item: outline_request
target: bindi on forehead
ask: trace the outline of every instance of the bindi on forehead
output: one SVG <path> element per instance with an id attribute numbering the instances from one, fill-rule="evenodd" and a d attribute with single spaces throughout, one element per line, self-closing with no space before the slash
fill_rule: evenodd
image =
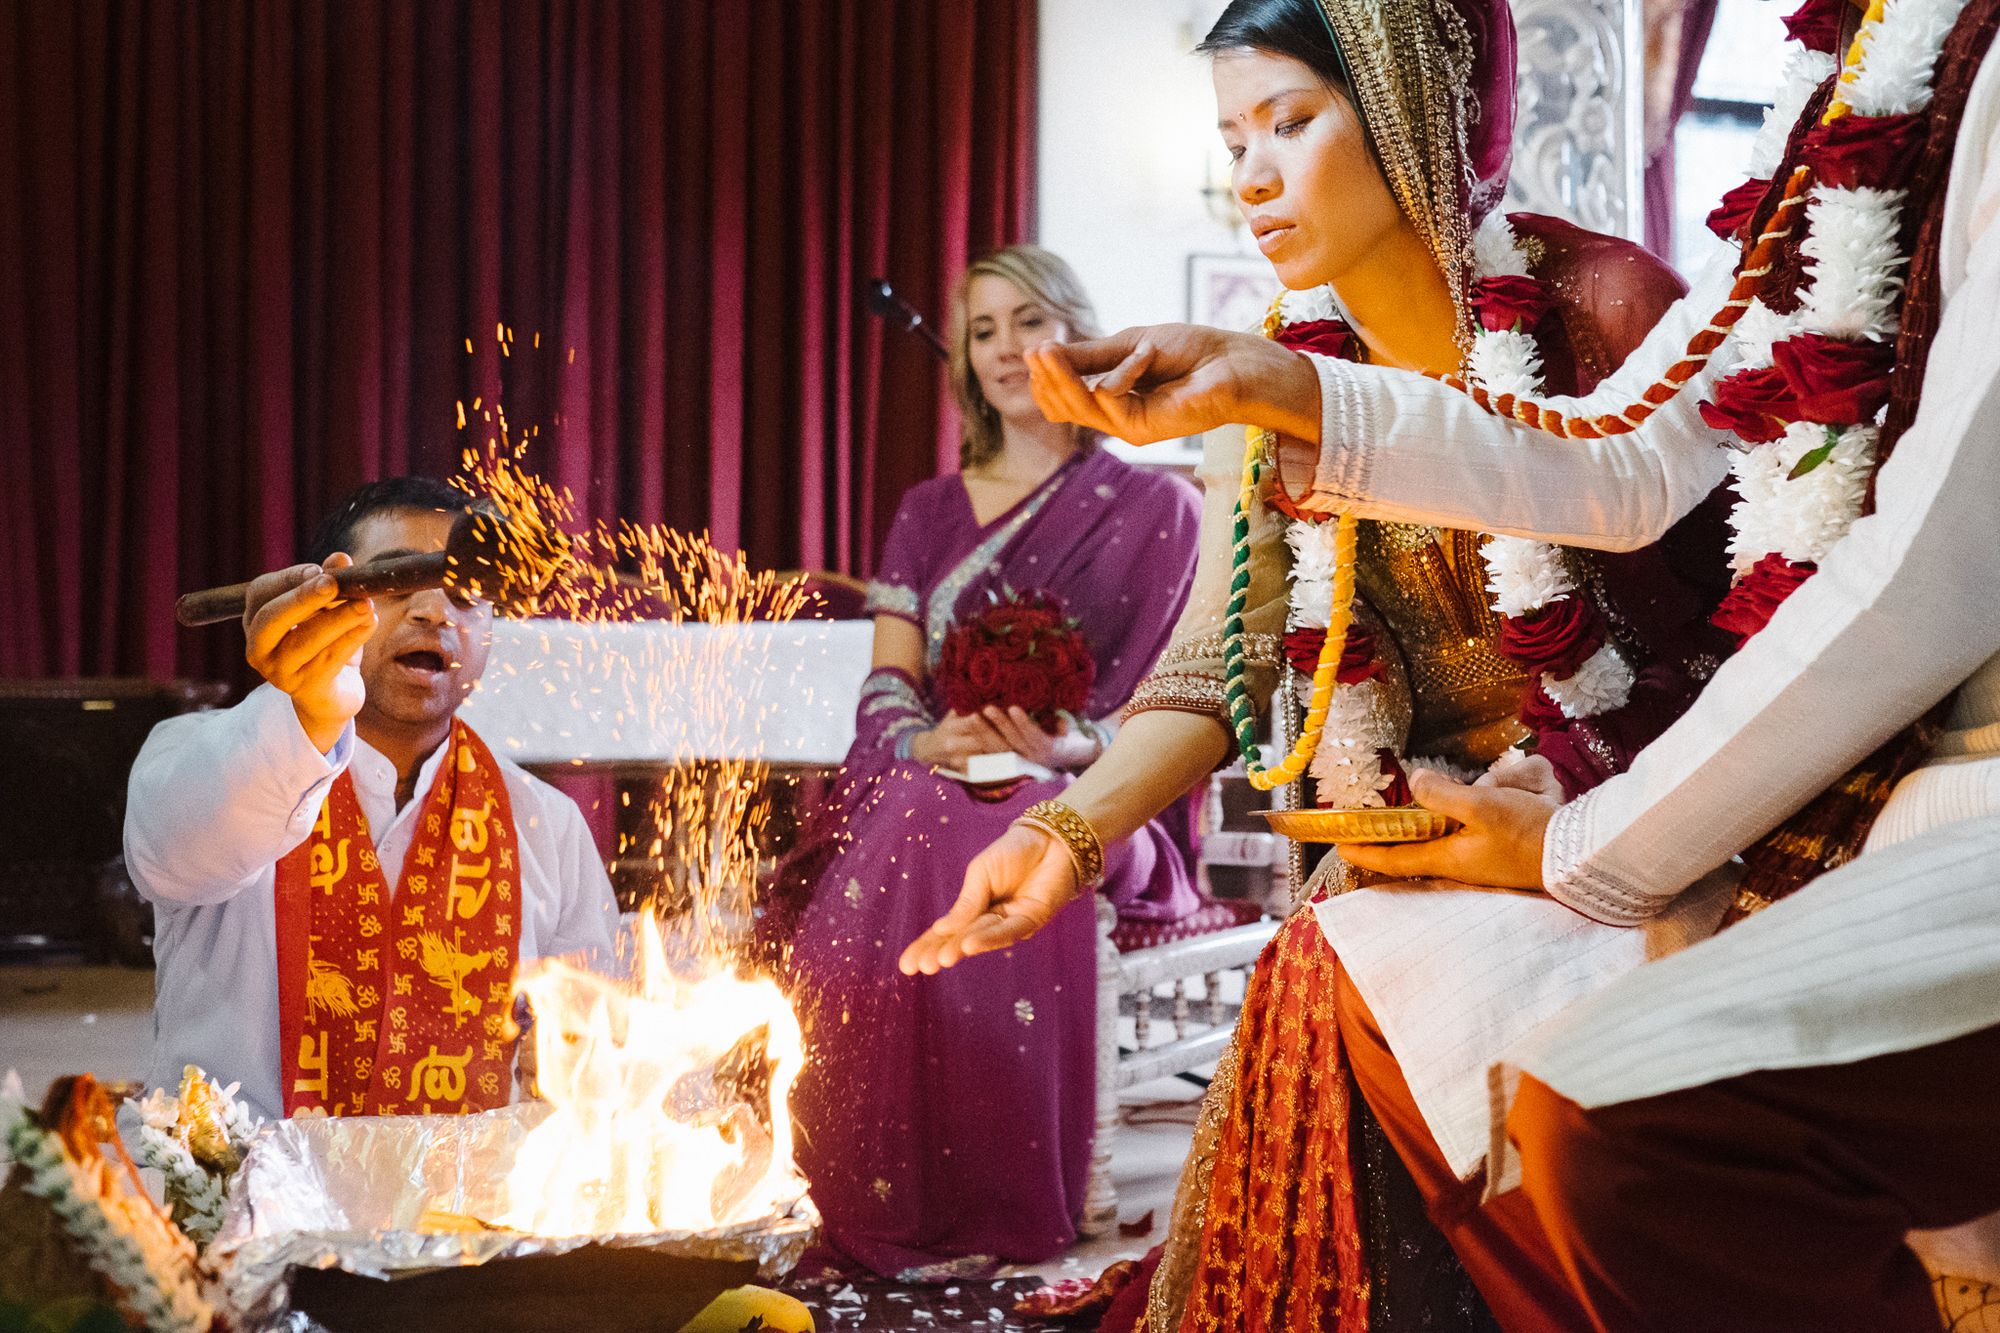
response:
<path id="1" fill-rule="evenodd" d="M 1226 116 L 1218 121 L 1218 128 L 1226 130 L 1233 125 L 1264 117 L 1293 100 L 1312 97 L 1325 91 L 1317 88 L 1298 87 L 1281 90 L 1265 96 L 1252 108 L 1233 117 Z"/>

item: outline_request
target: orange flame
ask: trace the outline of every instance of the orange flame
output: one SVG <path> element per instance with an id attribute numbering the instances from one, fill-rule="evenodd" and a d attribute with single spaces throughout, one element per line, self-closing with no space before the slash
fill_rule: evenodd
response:
<path id="1" fill-rule="evenodd" d="M 554 1110 L 524 1141 L 507 1180 L 507 1225 L 546 1236 L 708 1230 L 786 1213 L 802 1200 L 806 1187 L 792 1164 L 788 1092 L 803 1060 L 799 1026 L 781 990 L 767 978 L 748 979 L 705 959 L 691 977 L 669 963 L 660 927 L 648 911 L 633 928 L 638 951 L 635 980 L 623 983 L 550 959 L 528 966 L 518 984 L 538 1015 L 534 1036 L 540 1090 Z"/>
<path id="2" fill-rule="evenodd" d="M 711 1229 L 811 1209 L 793 1160 L 789 1092 L 803 1059 L 799 1022 L 777 984 L 740 969 L 769 814 L 768 766 L 752 760 L 712 760 L 673 767 L 646 804 L 652 836 L 619 849 L 626 865 L 643 865 L 654 890 L 632 929 L 633 978 L 615 980 L 551 958 L 524 965 L 515 985 L 533 1007 L 537 1087 L 553 1111 L 523 1142 L 507 1178 L 505 1225 L 543 1235 L 589 1235 Z M 521 540 L 515 556 L 547 575 L 545 592 L 506 611 L 517 616 L 554 615 L 581 622 L 652 620 L 717 627 L 661 672 L 650 673 L 631 708 L 657 710 L 669 690 L 708 720 L 734 716 L 744 705 L 728 682 L 753 669 L 729 628 L 754 620 L 790 620 L 810 596 L 803 587 L 718 550 L 704 536 L 626 522 L 583 524 L 570 491 L 556 489 L 520 465 L 533 434 L 517 436 L 497 402 L 483 409 L 498 428 L 481 446 L 464 449 L 461 485 L 496 502 Z M 672 911 L 673 957 L 655 910 Z M 497 330 L 504 353 L 512 332 Z"/>

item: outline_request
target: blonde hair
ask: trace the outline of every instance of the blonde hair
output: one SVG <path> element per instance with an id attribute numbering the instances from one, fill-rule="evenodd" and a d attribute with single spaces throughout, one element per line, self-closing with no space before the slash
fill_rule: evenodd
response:
<path id="1" fill-rule="evenodd" d="M 990 253 L 972 262 L 956 285 L 952 299 L 949 376 L 962 421 L 960 467 L 974 467 L 991 459 L 1001 450 L 1002 438 L 999 414 L 986 398 L 970 363 L 968 300 L 970 286 L 978 276 L 995 276 L 1006 280 L 1064 324 L 1071 338 L 1098 337 L 1096 313 L 1071 265 L 1053 253 L 1033 245 L 1013 245 Z"/>

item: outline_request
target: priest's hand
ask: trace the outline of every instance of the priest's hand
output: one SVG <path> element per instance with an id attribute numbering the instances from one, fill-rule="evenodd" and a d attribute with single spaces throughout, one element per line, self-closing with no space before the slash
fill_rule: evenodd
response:
<path id="1" fill-rule="evenodd" d="M 1058 839 L 1039 829 L 1016 823 L 972 861 L 967 870 L 963 889 L 950 911 L 903 951 L 898 964 L 904 975 L 933 974 L 975 955 L 1009 947 L 1033 936 L 1059 911 L 1079 895 L 1075 866 L 1068 850 Z"/>
<path id="2" fill-rule="evenodd" d="M 261 576 L 247 589 L 245 610 L 246 660 L 263 678 L 291 697 L 297 717 L 309 740 L 322 754 L 331 750 L 366 698 L 358 663 L 360 651 L 376 628 L 376 615 L 370 600 L 342 600 L 329 572 L 353 564 L 348 555 L 336 553 L 322 567 L 305 564 Z"/>
<path id="3" fill-rule="evenodd" d="M 1401 878 L 1439 878 L 1471 885 L 1542 890 L 1542 852 L 1547 823 L 1561 801 L 1544 792 L 1503 785 L 1467 785 L 1427 770 L 1413 770 L 1408 777 L 1416 803 L 1460 822 L 1462 826 L 1444 838 L 1422 843 L 1343 846 L 1339 852 L 1344 860 L 1359 868 Z"/>
<path id="4" fill-rule="evenodd" d="M 1049 420 L 1075 423 L 1138 444 L 1190 436 L 1231 423 L 1252 424 L 1314 444 L 1320 437 L 1319 379 L 1307 358 L 1263 337 L 1191 325 L 1161 325 L 1128 329 L 1106 338 L 1068 343 L 1048 342 L 1023 351 L 1036 404 Z"/>

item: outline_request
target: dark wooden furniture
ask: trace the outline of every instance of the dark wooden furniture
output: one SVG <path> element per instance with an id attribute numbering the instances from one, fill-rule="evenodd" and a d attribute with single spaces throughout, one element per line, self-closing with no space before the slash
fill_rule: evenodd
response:
<path id="1" fill-rule="evenodd" d="M 123 876 L 121 849 L 127 778 L 131 764 L 151 727 L 166 717 L 220 703 L 227 688 L 218 683 L 99 678 L 38 681 L 0 680 L 0 958 L 68 953 L 137 964 L 150 962 L 151 913 Z"/>

